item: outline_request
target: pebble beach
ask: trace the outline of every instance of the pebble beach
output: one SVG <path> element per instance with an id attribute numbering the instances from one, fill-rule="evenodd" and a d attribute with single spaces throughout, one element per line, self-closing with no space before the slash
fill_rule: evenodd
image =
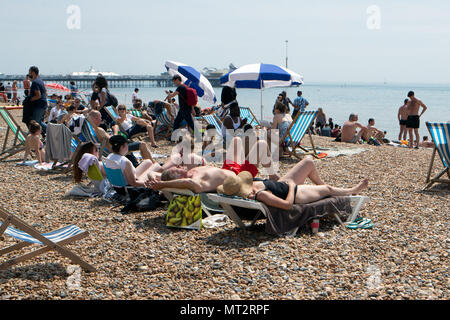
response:
<path id="1" fill-rule="evenodd" d="M 80 299 L 123 300 L 184 299 L 207 300 L 241 299 L 306 300 L 314 299 L 345 300 L 448 300 L 450 283 L 448 262 L 450 245 L 449 228 L 450 206 L 448 185 L 436 184 L 430 192 L 422 192 L 433 149 L 411 149 L 388 146 L 352 145 L 335 142 L 330 138 L 313 136 L 315 145 L 325 150 L 364 148 L 362 153 L 314 160 L 323 180 L 332 186 L 351 187 L 364 178 L 369 178 L 369 187 L 361 194 L 371 198 L 360 211 L 361 216 L 372 219 L 374 228 L 350 230 L 341 226 L 331 219 L 321 220 L 319 234 L 314 236 L 308 228 L 300 229 L 294 237 L 275 237 L 265 233 L 263 219 L 248 231 L 239 230 L 231 221 L 226 225 L 215 229 L 190 230 L 172 229 L 165 226 L 166 206 L 160 210 L 122 215 L 120 209 L 100 198 L 74 198 L 64 196 L 74 185 L 71 173 L 61 174 L 42 172 L 30 167 L 17 166 L 24 156 L 22 152 L 0 163 L 0 206 L 24 220 L 41 232 L 47 232 L 73 223 L 88 231 L 89 237 L 67 246 L 98 270 L 94 273 L 78 272 L 69 260 L 52 251 L 0 272 L 0 300 L 76 300 Z M 160 140 L 158 149 L 149 148 L 154 152 L 168 155 L 173 145 L 165 140 Z M 281 159 L 280 176 L 297 163 L 297 158 Z M 0 140 L 2 144 L 6 133 L 6 124 L 0 119 Z M 6 235 L 0 242 L 2 248 L 16 243 Z M 441 162 L 436 157 L 432 177 L 442 170 Z M 12 114 L 19 123 L 22 111 L 13 110 Z M 307 135 L 303 141 L 305 145 L 310 145 Z"/>

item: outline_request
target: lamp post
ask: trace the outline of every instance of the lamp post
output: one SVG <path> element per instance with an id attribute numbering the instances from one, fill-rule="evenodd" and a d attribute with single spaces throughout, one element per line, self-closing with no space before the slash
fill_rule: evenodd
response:
<path id="1" fill-rule="evenodd" d="M 288 40 L 285 40 L 286 46 L 286 68 L 288 68 Z"/>

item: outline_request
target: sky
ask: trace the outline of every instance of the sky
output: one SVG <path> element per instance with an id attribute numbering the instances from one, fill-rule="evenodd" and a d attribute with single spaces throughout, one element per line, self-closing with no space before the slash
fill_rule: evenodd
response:
<path id="1" fill-rule="evenodd" d="M 97 0 L 32 0 L 22 1 L 0 0 L 0 26 L 3 37 L 0 58 L 0 72 L 7 74 L 25 74 L 31 65 L 37 65 L 43 74 L 68 74 L 74 71 L 85 71 L 91 66 L 100 71 L 109 71 L 121 74 L 158 74 L 165 71 L 164 64 L 167 59 L 182 62 L 201 70 L 205 67 L 226 68 L 231 63 L 237 66 L 262 62 L 285 66 L 288 55 L 288 68 L 304 76 L 305 82 L 422 83 L 450 83 L 450 2 L 446 0 L 419 1 L 415 0 L 345 0 L 341 1 L 321 0 L 312 1 L 294 0 L 229 0 L 225 1 L 207 0 L 150 0 L 107 1 Z M 68 10 L 74 5 L 80 12 Z"/>

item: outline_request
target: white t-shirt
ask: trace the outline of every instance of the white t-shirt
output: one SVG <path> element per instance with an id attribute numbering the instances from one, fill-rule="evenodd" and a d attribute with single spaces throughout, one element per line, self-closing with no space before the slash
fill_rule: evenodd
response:
<path id="1" fill-rule="evenodd" d="M 60 109 L 56 106 L 52 108 L 49 115 L 48 121 L 52 121 L 53 120 L 57 121 L 62 112 L 63 109 Z"/>
<path id="2" fill-rule="evenodd" d="M 138 94 L 135 92 L 133 92 L 132 97 L 132 103 L 134 104 L 136 99 L 138 99 Z"/>
<path id="3" fill-rule="evenodd" d="M 126 166 L 128 162 L 129 162 L 132 169 L 133 175 L 136 175 L 136 171 L 130 160 L 123 156 L 115 153 L 111 153 L 106 159 L 105 162 L 105 166 L 110 169 L 120 169 L 124 175 Z M 128 185 L 130 184 L 129 183 L 126 179 L 125 174 L 124 178 L 127 184 Z"/>
<path id="4" fill-rule="evenodd" d="M 126 131 L 133 127 L 132 116 L 129 114 L 126 115 L 126 120 L 124 120 L 121 124 L 122 130 Z"/>

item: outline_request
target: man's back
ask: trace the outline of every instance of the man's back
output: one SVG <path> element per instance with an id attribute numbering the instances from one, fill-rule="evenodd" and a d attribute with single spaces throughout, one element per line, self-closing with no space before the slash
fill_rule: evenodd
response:
<path id="1" fill-rule="evenodd" d="M 414 97 L 408 102 L 407 107 L 409 116 L 410 115 L 418 115 L 419 111 L 419 109 L 421 105 L 422 104 L 420 100 Z"/>
<path id="2" fill-rule="evenodd" d="M 407 104 L 404 105 L 399 108 L 400 121 L 401 120 L 406 120 L 409 114 Z"/>
<path id="3" fill-rule="evenodd" d="M 348 120 L 343 124 L 342 129 L 341 137 L 342 141 L 350 141 L 355 135 L 355 133 L 357 125 L 357 121 L 352 121 Z"/>

